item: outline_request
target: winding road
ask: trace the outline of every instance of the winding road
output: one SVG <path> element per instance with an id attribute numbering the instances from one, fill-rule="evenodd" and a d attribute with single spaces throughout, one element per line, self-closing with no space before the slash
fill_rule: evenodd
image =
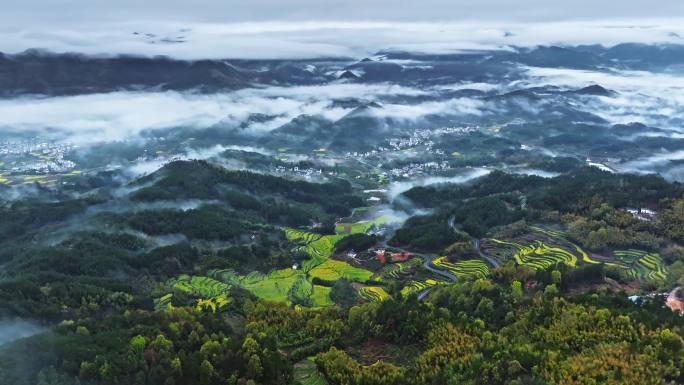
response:
<path id="1" fill-rule="evenodd" d="M 428 270 L 436 274 L 444 277 L 452 281 L 452 282 L 456 282 L 458 278 L 455 275 L 448 271 L 438 269 L 433 266 L 432 262 L 437 256 L 433 254 L 425 254 L 427 255 L 422 255 L 423 259 L 423 267 Z M 425 298 L 432 288 L 433 287 L 429 287 L 418 293 L 418 299 L 422 300 Z"/>
<path id="2" fill-rule="evenodd" d="M 474 241 L 474 246 L 478 253 L 480 257 L 484 259 L 492 265 L 492 267 L 496 268 L 500 267 L 500 262 L 481 251 L 480 244 L 480 240 L 475 238 L 470 237 Z"/>
<path id="3" fill-rule="evenodd" d="M 458 277 L 449 271 L 436 268 L 432 263 L 434 259 L 438 257 L 436 254 L 421 254 L 394 247 L 401 252 L 410 253 L 414 254 L 423 258 L 423 267 L 427 270 L 435 274 L 443 277 L 453 282 L 458 281 Z M 500 267 L 500 262 L 484 253 L 480 247 L 480 240 L 471 236 L 474 248 L 477 250 L 479 256 L 490 264 L 494 268 Z M 433 287 L 429 287 L 418 293 L 418 299 L 421 300 L 425 298 L 432 288 Z M 456 218 L 450 217 L 448 223 L 451 229 L 457 232 L 457 229 L 454 222 Z"/>
<path id="4" fill-rule="evenodd" d="M 477 251 L 480 257 L 485 260 L 495 268 L 500 267 L 500 262 L 481 251 L 480 244 L 480 240 L 474 237 L 470 236 L 473 243 L 474 247 Z M 450 228 L 454 231 L 458 231 L 455 225 L 455 217 L 451 216 L 448 220 L 448 224 Z"/>

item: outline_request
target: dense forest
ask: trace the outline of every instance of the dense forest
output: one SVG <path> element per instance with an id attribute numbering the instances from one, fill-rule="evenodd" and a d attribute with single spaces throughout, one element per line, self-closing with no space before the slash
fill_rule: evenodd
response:
<path id="1" fill-rule="evenodd" d="M 436 290 L 426 302 L 396 293 L 383 302 L 316 310 L 306 310 L 255 300 L 244 293 L 232 292 L 230 305 L 215 313 L 188 307 L 161 312 L 145 310 L 127 295 L 110 295 L 111 309 L 90 316 L 62 321 L 52 332 L 20 342 L 2 355 L 3 369 L 0 373 L 3 383 L 71 384 L 76 383 L 113 384 L 295 384 L 293 366 L 309 356 L 330 384 L 647 384 L 680 383 L 684 381 L 682 328 L 684 323 L 681 317 L 659 306 L 646 304 L 636 306 L 623 297 L 600 291 L 564 298 L 560 284 L 564 277 L 555 275 L 549 280 L 540 279 L 534 290 L 525 289 L 534 277 L 526 271 L 507 266 L 497 271 L 494 279 L 470 281 Z"/>
<path id="2" fill-rule="evenodd" d="M 22 199 L 3 205 L 0 248 L 0 315 L 9 320 L 38 320 L 44 332 L 0 346 L 0 383 L 22 385 L 125 384 L 138 385 L 315 384 L 347 385 L 480 384 L 672 384 L 684 382 L 684 318 L 647 296 L 631 301 L 624 290 L 637 279 L 610 263 L 551 263 L 541 266 L 506 257 L 470 276 L 457 263 L 479 259 L 480 244 L 502 239 L 511 244 L 532 232 L 556 251 L 573 244 L 591 260 L 627 249 L 661 256 L 668 269 L 654 282 L 640 276 L 642 290 L 671 288 L 684 283 L 684 187 L 655 176 L 618 175 L 580 167 L 552 179 L 494 172 L 466 183 L 416 187 L 403 193 L 402 205 L 425 211 L 386 233 L 381 220 L 346 223 L 343 218 L 362 215 L 354 211 L 365 204 L 356 186 L 340 178 L 320 184 L 243 171 L 231 171 L 203 161 L 179 161 L 125 186 L 125 193 L 100 191 L 62 200 Z M 458 278 L 452 282 L 421 267 L 432 261 L 432 270 L 444 263 Z M 627 208 L 651 208 L 655 214 L 648 221 L 636 218 Z M 378 262 L 373 250 L 380 247 L 398 260 Z M 165 202 L 190 202 L 184 209 Z"/>

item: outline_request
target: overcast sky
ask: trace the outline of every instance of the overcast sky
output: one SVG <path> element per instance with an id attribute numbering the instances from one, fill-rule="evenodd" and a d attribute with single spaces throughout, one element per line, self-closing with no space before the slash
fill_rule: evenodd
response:
<path id="1" fill-rule="evenodd" d="M 0 15 L 0 51 L 15 53 L 30 48 L 43 48 L 55 51 L 75 51 L 93 54 L 135 53 L 140 54 L 162 54 L 187 58 L 210 57 L 262 57 L 346 55 L 356 56 L 387 47 L 444 50 L 513 44 L 523 44 L 592 42 L 610 44 L 625 41 L 661 42 L 679 40 L 684 34 L 684 0 L 564 0 L 481 0 L 473 1 L 451 0 L 207 0 L 3 0 Z M 170 44 L 172 40 L 183 40 L 183 44 Z"/>
<path id="2" fill-rule="evenodd" d="M 92 21 L 133 20 L 139 19 L 223 22 L 261 21 L 340 20 L 447 21 L 464 19 L 518 21 L 541 21 L 579 19 L 650 18 L 684 16 L 684 2 L 680 0 L 568 0 L 561 1 L 545 0 L 415 0 L 241 0 L 16 0 L 4 0 L 0 17 L 4 25 L 24 25 L 36 22 L 64 23 L 82 22 L 84 18 Z"/>

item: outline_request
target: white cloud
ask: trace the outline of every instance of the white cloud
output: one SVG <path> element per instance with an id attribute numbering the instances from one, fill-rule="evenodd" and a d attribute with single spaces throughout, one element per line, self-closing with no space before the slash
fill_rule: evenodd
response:
<path id="1" fill-rule="evenodd" d="M 487 104 L 481 100 L 466 98 L 456 98 L 442 101 L 434 101 L 408 105 L 406 104 L 383 104 L 383 108 L 373 110 L 373 115 L 381 117 L 412 121 L 430 115 L 473 115 L 480 116 L 486 112 Z"/>
<path id="2" fill-rule="evenodd" d="M 252 113 L 260 113 L 277 117 L 264 123 L 255 123 L 250 128 L 257 131 L 266 132 L 286 123 L 300 114 L 319 115 L 331 120 L 338 120 L 351 110 L 340 108 L 330 108 L 329 101 L 334 98 L 347 98 L 354 97 L 372 100 L 384 96 L 411 95 L 421 95 L 426 93 L 416 89 L 393 85 L 332 84 L 323 86 L 251 88 L 229 93 L 205 94 L 174 92 L 122 92 L 46 98 L 28 97 L 0 100 L 0 131 L 6 133 L 22 133 L 33 131 L 79 144 L 87 144 L 97 142 L 132 139 L 145 130 L 175 127 L 204 128 L 225 120 L 241 123 Z"/>
<path id="3" fill-rule="evenodd" d="M 387 196 L 393 201 L 398 196 L 416 186 L 425 186 L 439 184 L 446 184 L 448 183 L 453 184 L 464 183 L 479 177 L 489 174 L 491 170 L 483 168 L 474 168 L 460 175 L 449 177 L 428 177 L 420 179 L 403 181 L 397 181 L 391 182 L 388 188 Z"/>
<path id="4" fill-rule="evenodd" d="M 510 45 L 529 46 L 541 44 L 601 44 L 612 45 L 624 42 L 683 42 L 684 24 L 681 19 L 635 19 L 520 23 L 514 20 L 506 22 L 486 20 L 436 21 L 332 21 L 323 16 L 305 21 L 214 22 L 186 21 L 133 20 L 124 22 L 106 21 L 99 23 L 78 22 L 67 24 L 37 24 L 27 23 L 12 27 L 6 23 L 4 28 L 0 28 L 0 51 L 14 53 L 31 48 L 43 48 L 58 52 L 66 51 L 109 55 L 116 54 L 165 55 L 186 59 L 209 58 L 288 58 L 344 56 L 349 57 L 363 57 L 388 48 L 425 52 L 449 53 L 467 49 L 502 49 Z M 168 43 L 174 39 L 184 43 Z"/>
<path id="5" fill-rule="evenodd" d="M 517 83 L 518 87 L 545 85 L 549 84 L 571 89 L 575 89 L 594 84 L 599 84 L 606 88 L 617 91 L 617 95 L 610 97 L 597 97 L 591 96 L 584 98 L 578 107 L 601 117 L 614 124 L 623 123 L 639 122 L 675 131 L 684 132 L 682 125 L 682 118 L 684 114 L 684 76 L 666 73 L 655 73 L 643 71 L 595 71 L 549 68 L 541 68 L 529 67 L 527 71 L 528 78 Z"/>
<path id="6" fill-rule="evenodd" d="M 660 153 L 643 158 L 627 162 L 617 166 L 619 171 L 628 172 L 653 173 L 658 171 L 659 167 L 666 166 L 671 162 L 684 160 L 684 150 L 679 151 Z"/>

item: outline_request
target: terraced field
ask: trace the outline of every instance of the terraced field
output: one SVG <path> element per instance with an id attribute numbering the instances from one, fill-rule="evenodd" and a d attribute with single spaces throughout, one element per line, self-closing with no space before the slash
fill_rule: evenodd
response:
<path id="1" fill-rule="evenodd" d="M 420 258 L 414 258 L 410 260 L 405 262 L 388 264 L 380 273 L 379 276 L 382 280 L 386 278 L 400 280 L 404 279 L 411 274 L 412 274 L 416 267 L 420 266 L 421 262 L 422 262 Z"/>
<path id="2" fill-rule="evenodd" d="M 531 233 L 517 241 L 506 241 L 495 239 L 486 239 L 483 243 L 483 250 L 491 256 L 501 260 L 515 259 L 516 263 L 529 266 L 538 269 L 544 269 L 559 263 L 564 263 L 570 266 L 575 266 L 580 261 L 587 264 L 597 264 L 602 263 L 608 266 L 627 270 L 628 274 L 637 279 L 644 280 L 664 280 L 668 274 L 660 255 L 638 250 L 619 250 L 613 252 L 613 258 L 597 256 L 595 260 L 580 247 L 569 240 L 564 232 L 549 229 L 537 226 L 530 226 Z M 550 245 L 539 239 L 532 240 L 529 244 L 525 243 L 525 239 L 534 238 L 542 238 L 553 244 Z"/>
<path id="3" fill-rule="evenodd" d="M 187 291 L 202 291 L 200 296 L 206 299 L 217 297 L 209 294 L 220 294 L 232 286 L 239 286 L 259 297 L 271 301 L 300 304 L 305 306 L 318 307 L 329 306 L 333 304 L 329 296 L 331 288 L 312 284 L 314 277 L 326 281 L 333 282 L 342 278 L 352 281 L 365 282 L 372 278 L 373 272 L 355 267 L 343 261 L 330 259 L 334 251 L 334 244 L 345 235 L 322 235 L 288 228 L 284 230 L 288 239 L 298 244 L 298 248 L 312 258 L 304 262 L 302 269 L 287 268 L 273 271 L 267 274 L 256 272 L 245 275 L 240 275 L 229 269 L 215 270 L 210 270 L 207 277 L 195 278 L 180 276 L 173 282 L 174 286 Z M 214 303 L 202 302 L 204 307 L 213 308 Z"/>
<path id="4" fill-rule="evenodd" d="M 335 281 L 342 278 L 352 281 L 365 282 L 372 278 L 373 272 L 363 269 L 354 267 L 345 262 L 332 259 L 329 259 L 312 269 L 308 272 L 310 277 L 317 278 L 327 281 Z"/>
<path id="5" fill-rule="evenodd" d="M 486 278 L 490 273 L 487 263 L 479 259 L 474 259 L 452 262 L 447 261 L 446 257 L 440 257 L 433 260 L 432 262 L 437 268 L 448 271 L 460 278 Z"/>
<path id="6" fill-rule="evenodd" d="M 368 286 L 364 287 L 361 287 L 358 291 L 360 297 L 365 300 L 371 302 L 377 302 L 382 301 L 389 298 L 389 294 L 381 287 L 373 286 Z"/>
<path id="7" fill-rule="evenodd" d="M 413 293 L 419 293 L 428 288 L 438 285 L 443 285 L 448 283 L 443 281 L 437 281 L 432 279 L 428 279 L 424 281 L 410 281 L 401 291 L 402 295 L 406 296 Z"/>
<path id="8" fill-rule="evenodd" d="M 217 280 L 206 276 L 197 276 L 181 275 L 168 281 L 168 284 L 175 289 L 185 292 L 197 298 L 196 305 L 198 309 L 205 309 L 214 312 L 229 303 L 228 291 L 232 285 Z M 156 310 L 165 310 L 173 307 L 171 303 L 173 297 L 173 293 L 168 293 L 154 300 Z"/>
<path id="9" fill-rule="evenodd" d="M 168 309 L 172 307 L 171 302 L 173 295 L 172 293 L 168 293 L 159 298 L 154 299 L 154 302 L 155 310 L 159 311 Z"/>
<path id="10" fill-rule="evenodd" d="M 225 283 L 206 276 L 197 276 L 181 275 L 176 278 L 169 280 L 169 285 L 176 289 L 186 292 L 194 296 L 205 298 L 212 298 L 227 293 L 231 286 Z"/>
<path id="11" fill-rule="evenodd" d="M 662 258 L 658 253 L 650 253 L 639 250 L 631 249 L 629 250 L 620 250 L 613 253 L 617 260 L 624 263 L 624 267 L 628 269 L 629 274 L 635 278 L 642 280 L 655 280 L 653 281 L 664 280 L 667 276 L 667 270 L 663 263 Z"/>
<path id="12" fill-rule="evenodd" d="M 577 263 L 577 256 L 571 252 L 563 248 L 555 246 L 550 246 L 541 241 L 537 240 L 528 245 L 524 245 L 511 241 L 506 241 L 495 239 L 486 239 L 490 244 L 486 252 L 491 255 L 503 260 L 510 259 L 510 255 L 515 259 L 516 263 L 538 269 L 545 269 L 556 264 L 561 263 L 574 267 Z"/>
<path id="13" fill-rule="evenodd" d="M 218 308 L 219 309 L 226 305 L 230 302 L 229 298 L 226 294 L 222 294 L 216 297 L 204 299 L 199 299 L 196 306 L 198 310 L 209 310 L 214 314 Z"/>
<path id="14" fill-rule="evenodd" d="M 373 222 L 367 222 L 349 223 L 337 223 L 335 227 L 335 232 L 338 234 L 342 234 L 346 235 L 348 234 L 365 233 L 373 226 Z"/>
<path id="15" fill-rule="evenodd" d="M 326 260 L 331 257 L 334 252 L 335 247 L 335 243 L 344 237 L 344 235 L 322 235 L 294 229 L 288 228 L 284 230 L 288 240 L 300 244 L 298 249 L 310 257 L 311 259 L 303 263 L 303 267 L 305 271 L 309 271 Z"/>
<path id="16" fill-rule="evenodd" d="M 579 246 L 572 242 L 568 240 L 567 236 L 564 232 L 540 227 L 538 226 L 530 226 L 530 229 L 534 231 L 548 236 L 556 242 L 562 245 L 569 250 L 573 250 L 581 257 L 582 262 L 592 264 L 598 264 L 602 261 L 593 260 L 586 251 L 585 251 Z"/>

